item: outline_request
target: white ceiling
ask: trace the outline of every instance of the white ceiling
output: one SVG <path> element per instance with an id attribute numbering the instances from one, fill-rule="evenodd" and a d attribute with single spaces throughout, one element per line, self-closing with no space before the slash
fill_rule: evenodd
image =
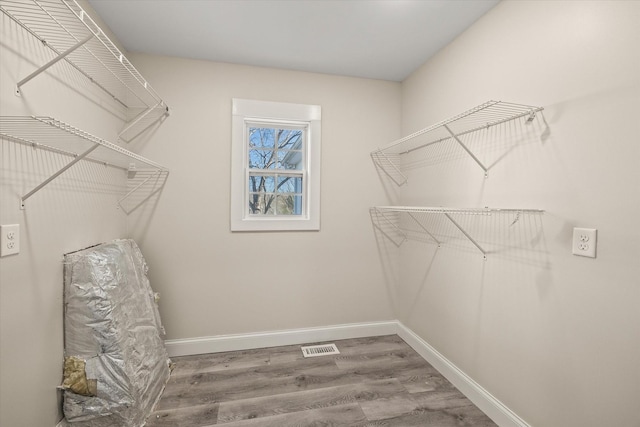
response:
<path id="1" fill-rule="evenodd" d="M 118 0 L 88 0 L 128 51 L 305 71 L 397 81 L 401 81 L 498 3 L 500 0 Z"/>

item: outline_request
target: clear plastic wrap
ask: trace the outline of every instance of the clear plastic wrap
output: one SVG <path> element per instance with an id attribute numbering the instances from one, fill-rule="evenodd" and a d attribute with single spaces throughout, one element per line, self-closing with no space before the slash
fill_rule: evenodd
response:
<path id="1" fill-rule="evenodd" d="M 73 253 L 65 256 L 65 356 L 69 362 L 64 366 L 83 366 L 77 360 L 84 361 L 85 379 L 91 382 L 95 379 L 95 396 L 90 392 L 85 395 L 72 391 L 67 379 L 83 377 L 80 372 L 65 372 L 64 412 L 66 421 L 73 427 L 137 427 L 142 426 L 160 397 L 170 375 L 169 360 L 162 338 L 164 334 L 157 306 L 157 295 L 152 292 L 147 276 L 147 265 L 136 243 L 132 240 L 117 240 Z"/>

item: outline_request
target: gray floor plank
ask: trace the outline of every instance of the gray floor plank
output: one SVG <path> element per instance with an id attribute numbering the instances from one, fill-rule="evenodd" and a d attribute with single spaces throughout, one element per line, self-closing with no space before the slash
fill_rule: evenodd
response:
<path id="1" fill-rule="evenodd" d="M 218 423 L 289 413 L 359 402 L 394 396 L 407 392 L 398 379 L 385 379 L 365 383 L 323 388 L 292 393 L 226 402 L 221 403 L 218 415 Z"/>
<path id="2" fill-rule="evenodd" d="M 434 391 L 394 396 L 389 398 L 383 398 L 372 401 L 361 402 L 361 406 L 366 415 L 369 420 L 377 420 L 391 418 L 411 413 L 426 411 L 434 411 L 459 407 L 464 406 L 468 406 L 472 404 L 464 395 L 454 388 L 453 390 Z"/>
<path id="3" fill-rule="evenodd" d="M 430 368 L 430 372 L 423 375 L 413 376 L 409 376 L 399 375 L 398 377 L 400 381 L 409 393 L 415 393 L 440 390 L 455 389 L 453 385 L 433 368 Z"/>
<path id="4" fill-rule="evenodd" d="M 193 406 L 185 408 L 180 408 L 168 410 L 159 410 L 154 412 L 145 425 L 145 427 L 200 427 L 209 426 L 217 422 L 218 416 L 219 404 L 215 403 L 213 404 Z"/>
<path id="5" fill-rule="evenodd" d="M 472 405 L 458 407 L 432 410 L 423 408 L 414 412 L 397 416 L 392 418 L 366 422 L 356 427 L 462 427 L 496 427 L 496 424 L 476 407 Z"/>
<path id="6" fill-rule="evenodd" d="M 271 378 L 295 374 L 301 370 L 310 370 L 319 369 L 336 368 L 335 362 L 331 359 L 327 358 L 311 358 L 298 361 L 294 364 L 268 364 L 257 366 L 234 368 L 230 368 L 222 370 L 202 372 L 197 372 L 187 375 L 176 376 L 172 375 L 168 383 L 178 386 L 205 384 L 216 381 L 240 381 L 249 377 L 257 379 L 260 378 Z"/>
<path id="7" fill-rule="evenodd" d="M 388 352 L 358 355 L 352 356 L 335 356 L 335 362 L 338 367 L 343 370 L 368 369 L 376 370 L 381 369 L 391 370 L 396 369 L 401 369 L 408 365 L 429 367 L 430 366 L 423 358 L 416 353 L 405 349 Z"/>
<path id="8" fill-rule="evenodd" d="M 316 426 L 351 427 L 367 422 L 366 417 L 357 403 L 348 404 L 285 414 L 221 424 L 226 427 L 309 427 Z"/>
<path id="9" fill-rule="evenodd" d="M 177 357 L 171 360 L 175 365 L 172 375 L 176 377 L 181 376 L 192 375 L 231 369 L 244 369 L 261 366 L 269 365 L 269 355 L 261 351 L 252 350 L 250 351 L 232 352 L 224 353 Z"/>

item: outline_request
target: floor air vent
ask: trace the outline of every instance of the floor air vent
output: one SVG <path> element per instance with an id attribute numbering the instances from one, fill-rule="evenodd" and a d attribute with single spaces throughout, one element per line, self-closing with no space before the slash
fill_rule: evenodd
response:
<path id="1" fill-rule="evenodd" d="M 323 356 L 327 355 L 340 354 L 340 353 L 335 344 L 322 344 L 324 345 L 305 346 L 301 347 L 302 352 L 304 357 L 312 357 Z"/>

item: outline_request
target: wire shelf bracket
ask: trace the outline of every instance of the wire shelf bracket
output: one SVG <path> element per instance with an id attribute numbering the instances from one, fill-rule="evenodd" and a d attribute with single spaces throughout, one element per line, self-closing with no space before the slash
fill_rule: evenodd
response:
<path id="1" fill-rule="evenodd" d="M 370 212 L 372 219 L 373 225 L 388 239 L 398 247 L 400 247 L 407 239 L 407 235 L 391 220 L 384 214 L 384 212 L 374 207 L 375 208 L 371 208 Z M 388 230 L 392 231 L 398 234 L 400 238 L 396 239 L 393 238 Z M 380 220 L 386 224 L 387 228 L 382 225 Z"/>
<path id="2" fill-rule="evenodd" d="M 401 186 L 407 182 L 407 176 L 400 171 L 399 162 L 399 156 L 395 155 L 393 159 L 383 151 L 379 150 L 371 153 L 374 164 L 399 186 Z"/>
<path id="3" fill-rule="evenodd" d="M 156 122 L 162 119 L 165 115 L 169 115 L 169 110 L 162 100 L 155 105 L 144 110 L 138 115 L 128 122 L 118 135 L 118 138 L 126 142 L 130 142 Z"/>
<path id="4" fill-rule="evenodd" d="M 467 154 L 481 167 L 484 172 L 485 178 L 488 177 L 488 168 L 471 150 L 460 137 L 494 126 L 514 120 L 525 118 L 525 124 L 531 123 L 538 112 L 542 111 L 543 107 L 533 106 L 492 100 L 484 103 L 453 117 L 418 131 L 395 141 L 383 148 L 373 151 L 371 155 L 375 166 L 387 174 L 399 187 L 407 182 L 407 177 L 402 171 L 401 156 L 438 143 L 452 140 L 462 147 Z"/>
<path id="5" fill-rule="evenodd" d="M 449 222 L 483 255 L 485 261 L 489 252 L 457 221 L 453 218 L 453 214 L 481 215 L 491 215 L 494 213 L 510 213 L 515 214 L 515 218 L 511 225 L 513 225 L 525 214 L 542 214 L 545 210 L 535 209 L 514 209 L 492 208 L 460 208 L 426 207 L 384 206 L 371 207 L 370 212 L 373 224 L 382 234 L 399 247 L 407 240 L 409 240 L 409 235 L 392 219 L 387 216 L 392 213 L 399 214 L 405 214 L 427 234 L 434 243 L 436 243 L 438 248 L 442 247 L 444 242 L 440 239 L 436 237 L 436 234 L 425 227 L 415 216 L 415 214 L 429 214 L 442 216 Z M 390 236 L 389 229 L 402 236 L 402 240 L 398 241 Z M 384 221 L 385 225 L 381 224 L 381 220 Z"/>
<path id="6" fill-rule="evenodd" d="M 133 195 L 137 191 L 145 185 L 152 179 L 157 177 L 164 171 L 160 170 L 156 170 L 148 177 L 143 181 L 137 185 L 121 198 L 118 201 L 118 205 L 122 208 L 124 209 L 123 202 Z"/>
<path id="7" fill-rule="evenodd" d="M 75 0 L 0 0 L 0 10 L 40 41 L 45 46 L 54 53 L 55 57 L 16 83 L 15 95 L 22 96 L 22 86 L 61 60 L 65 61 L 108 94 L 127 110 L 125 123 L 119 136 L 124 142 L 129 142 L 153 124 L 169 114 L 169 108 L 151 86 Z"/>
<path id="8" fill-rule="evenodd" d="M 30 116 L 0 116 L 0 136 L 9 140 L 31 146 L 35 148 L 57 153 L 72 158 L 64 166 L 35 187 L 20 198 L 20 208 L 25 210 L 25 201 L 31 197 L 81 160 L 89 161 L 121 169 L 126 173 L 135 168 L 136 162 L 152 168 L 158 173 L 168 173 L 168 169 L 157 163 L 112 143 L 92 135 L 63 122 L 54 119 L 50 117 Z M 117 202 L 119 204 L 142 187 L 142 185 L 138 185 Z"/>

